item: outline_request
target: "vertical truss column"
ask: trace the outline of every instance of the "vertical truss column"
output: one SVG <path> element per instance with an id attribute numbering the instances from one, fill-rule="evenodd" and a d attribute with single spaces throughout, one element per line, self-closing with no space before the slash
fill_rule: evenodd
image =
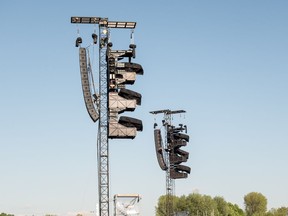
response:
<path id="1" fill-rule="evenodd" d="M 108 33 L 107 24 L 105 26 L 105 21 L 107 22 L 107 20 L 100 21 L 99 26 L 100 41 L 99 46 L 99 80 L 100 102 L 99 112 L 100 120 L 99 118 L 98 140 L 97 144 L 98 162 L 98 176 L 99 208 L 99 216 L 109 216 L 109 156 L 108 133 L 108 93 L 107 86 L 108 86 L 107 82 L 108 78 L 107 71 L 106 52 L 107 48 Z"/>
<path id="2" fill-rule="evenodd" d="M 109 122 L 108 110 L 109 106 L 108 84 L 109 76 L 107 69 L 107 61 L 106 59 L 107 45 L 109 37 L 109 28 L 117 28 L 134 29 L 136 26 L 136 22 L 108 21 L 108 18 L 94 17 L 71 17 L 71 23 L 78 24 L 90 24 L 99 25 L 99 35 L 100 33 L 99 42 L 99 104 L 98 108 L 99 116 L 98 135 L 97 140 L 97 154 L 98 176 L 99 209 L 99 216 L 109 216 L 109 145 L 108 138 L 109 130 L 108 126 Z M 81 36 L 76 39 L 76 47 L 78 47 L 82 42 Z M 95 122 L 98 120 L 96 117 L 91 119 Z M 93 39 L 97 40 L 97 34 Z M 143 75 L 143 69 L 142 72 Z"/>
<path id="3" fill-rule="evenodd" d="M 168 138 L 168 134 L 169 128 L 171 125 L 171 116 L 170 112 L 166 112 L 164 113 L 165 127 L 165 149 L 167 150 L 165 156 L 166 154 L 165 160 L 167 161 L 165 161 L 168 168 L 166 171 L 166 215 L 169 216 L 173 216 L 174 207 L 173 206 L 174 187 L 174 179 L 171 179 L 170 176 L 170 166 L 169 153 Z"/>

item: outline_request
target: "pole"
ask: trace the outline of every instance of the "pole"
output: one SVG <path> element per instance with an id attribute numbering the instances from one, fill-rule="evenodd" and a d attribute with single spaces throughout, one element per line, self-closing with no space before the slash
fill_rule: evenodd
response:
<path id="1" fill-rule="evenodd" d="M 109 216 L 109 153 L 108 130 L 108 88 L 107 90 L 108 81 L 106 55 L 108 36 L 108 29 L 105 24 L 105 18 L 103 21 L 99 20 L 99 35 L 100 33 L 99 42 L 99 84 L 100 98 L 99 117 L 98 141 L 97 145 L 98 151 L 98 177 L 99 207 L 99 216 Z"/>

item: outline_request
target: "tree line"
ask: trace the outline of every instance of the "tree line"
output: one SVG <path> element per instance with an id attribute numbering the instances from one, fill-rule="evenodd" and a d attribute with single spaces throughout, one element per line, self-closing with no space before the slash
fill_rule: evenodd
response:
<path id="1" fill-rule="evenodd" d="M 219 196 L 213 197 L 196 193 L 193 193 L 186 196 L 185 195 L 178 197 L 173 195 L 173 209 L 175 213 L 174 216 L 288 216 L 288 207 L 273 208 L 267 211 L 267 198 L 263 194 L 256 192 L 251 192 L 244 196 L 244 205 L 245 209 L 241 209 L 238 205 L 228 202 L 222 197 Z M 156 216 L 166 216 L 166 195 L 164 195 L 159 197 L 158 202 L 156 208 Z M 0 216 L 14 216 L 13 214 L 1 213 Z M 44 216 L 53 216 L 48 214 L 47 214 Z M 82 216 L 78 214 L 77 216 Z"/>
<path id="2" fill-rule="evenodd" d="M 178 197 L 173 195 L 173 210 L 175 216 L 226 216 L 288 216 L 288 207 L 273 208 L 268 211 L 267 208 L 267 198 L 263 194 L 256 192 L 251 192 L 244 196 L 244 205 L 245 209 L 240 208 L 237 204 L 235 204 L 228 202 L 222 197 L 219 196 L 213 197 L 196 193 L 193 193 L 186 196 L 185 195 Z M 164 195 L 159 197 L 158 202 L 156 208 L 156 216 L 166 216 L 166 195 Z"/>

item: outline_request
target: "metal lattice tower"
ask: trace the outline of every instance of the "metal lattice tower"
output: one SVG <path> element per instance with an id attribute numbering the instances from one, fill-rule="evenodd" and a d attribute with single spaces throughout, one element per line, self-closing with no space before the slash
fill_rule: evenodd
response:
<path id="1" fill-rule="evenodd" d="M 100 36 L 99 51 L 99 86 L 100 96 L 99 119 L 98 138 L 97 142 L 98 162 L 98 180 L 99 204 L 99 208 L 100 216 L 109 216 L 109 152 L 108 129 L 108 98 L 107 79 L 108 81 L 107 72 L 107 66 L 106 57 L 107 43 L 104 41 L 108 40 L 108 30 L 104 23 L 107 22 L 107 19 L 102 19 L 99 23 L 99 32 Z M 101 43 L 102 40 L 104 43 Z"/>
<path id="2" fill-rule="evenodd" d="M 165 159 L 166 164 L 168 168 L 166 171 L 166 212 L 167 216 L 173 216 L 173 198 L 175 191 L 175 186 L 174 188 L 175 183 L 174 179 L 171 179 L 170 176 L 170 164 L 169 155 L 167 152 Z M 164 148 L 167 149 L 168 149 L 168 144 L 167 140 L 168 140 L 167 134 L 168 134 L 169 127 L 171 124 L 171 119 L 172 119 L 170 110 L 165 112 L 164 113 L 164 119 L 165 133 L 165 137 Z"/>
<path id="3" fill-rule="evenodd" d="M 98 178 L 99 208 L 99 216 L 109 216 L 109 200 L 110 202 L 109 193 L 109 138 L 133 138 L 136 136 L 136 127 L 129 130 L 124 126 L 121 126 L 120 130 L 124 128 L 129 132 L 135 130 L 135 134 L 123 134 L 119 135 L 116 130 L 117 137 L 109 136 L 109 87 L 108 83 L 110 78 L 108 73 L 109 73 L 107 61 L 107 53 L 108 49 L 107 47 L 109 39 L 109 28 L 135 29 L 136 23 L 134 22 L 130 22 L 108 21 L 108 18 L 94 17 L 71 17 L 71 23 L 78 24 L 91 24 L 100 26 L 99 27 L 99 95 L 93 95 L 93 99 L 89 87 L 89 83 L 87 71 L 91 70 L 90 65 L 87 66 L 86 48 L 80 48 L 79 51 L 80 66 L 82 86 L 87 111 L 94 122 L 98 121 L 97 152 Z M 78 37 L 76 41 L 76 48 L 82 43 L 82 38 Z M 97 35 L 93 32 L 92 36 L 95 45 L 97 42 Z M 132 44 L 132 49 L 127 52 L 133 53 L 136 46 Z M 97 106 L 96 108 L 92 101 L 96 100 Z M 116 127 L 119 127 L 116 118 Z M 135 70 L 132 64 L 131 68 Z M 141 123 L 141 131 L 142 129 L 142 121 Z M 141 66 L 142 73 L 143 75 L 143 70 Z M 127 105 L 129 101 L 127 98 Z"/>
<path id="4" fill-rule="evenodd" d="M 170 158 L 169 153 L 170 155 L 171 147 L 169 143 L 168 144 L 169 137 L 171 133 L 171 130 L 173 130 L 172 119 L 172 115 L 187 112 L 183 110 L 178 110 L 172 111 L 168 109 L 163 110 L 153 111 L 149 113 L 154 114 L 158 114 L 163 113 L 164 117 L 162 122 L 164 127 L 165 139 L 164 144 L 163 142 L 163 147 L 165 151 L 163 151 L 163 155 L 165 166 L 164 171 L 165 169 L 166 175 L 166 198 L 165 215 L 168 216 L 174 216 L 174 201 L 173 201 L 175 193 L 175 181 L 176 180 L 171 177 L 171 171 L 173 164 L 171 164 Z M 155 129 L 155 124 L 154 127 Z"/>

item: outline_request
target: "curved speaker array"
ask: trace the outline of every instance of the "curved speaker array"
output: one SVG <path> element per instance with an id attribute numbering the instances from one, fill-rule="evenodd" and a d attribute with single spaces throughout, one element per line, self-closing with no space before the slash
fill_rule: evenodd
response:
<path id="1" fill-rule="evenodd" d="M 89 115 L 94 122 L 96 122 L 99 118 L 98 112 L 97 111 L 94 105 L 93 100 L 94 100 L 91 94 L 90 88 L 88 70 L 91 69 L 87 67 L 87 61 L 86 48 L 79 48 L 79 53 L 80 69 L 81 79 L 83 94 L 86 107 L 87 110 Z"/>
<path id="2" fill-rule="evenodd" d="M 161 169 L 165 171 L 166 170 L 169 168 L 167 166 L 164 159 L 164 155 L 163 151 L 164 151 L 162 144 L 162 138 L 160 129 L 154 129 L 154 137 L 156 153 L 158 162 Z"/>

